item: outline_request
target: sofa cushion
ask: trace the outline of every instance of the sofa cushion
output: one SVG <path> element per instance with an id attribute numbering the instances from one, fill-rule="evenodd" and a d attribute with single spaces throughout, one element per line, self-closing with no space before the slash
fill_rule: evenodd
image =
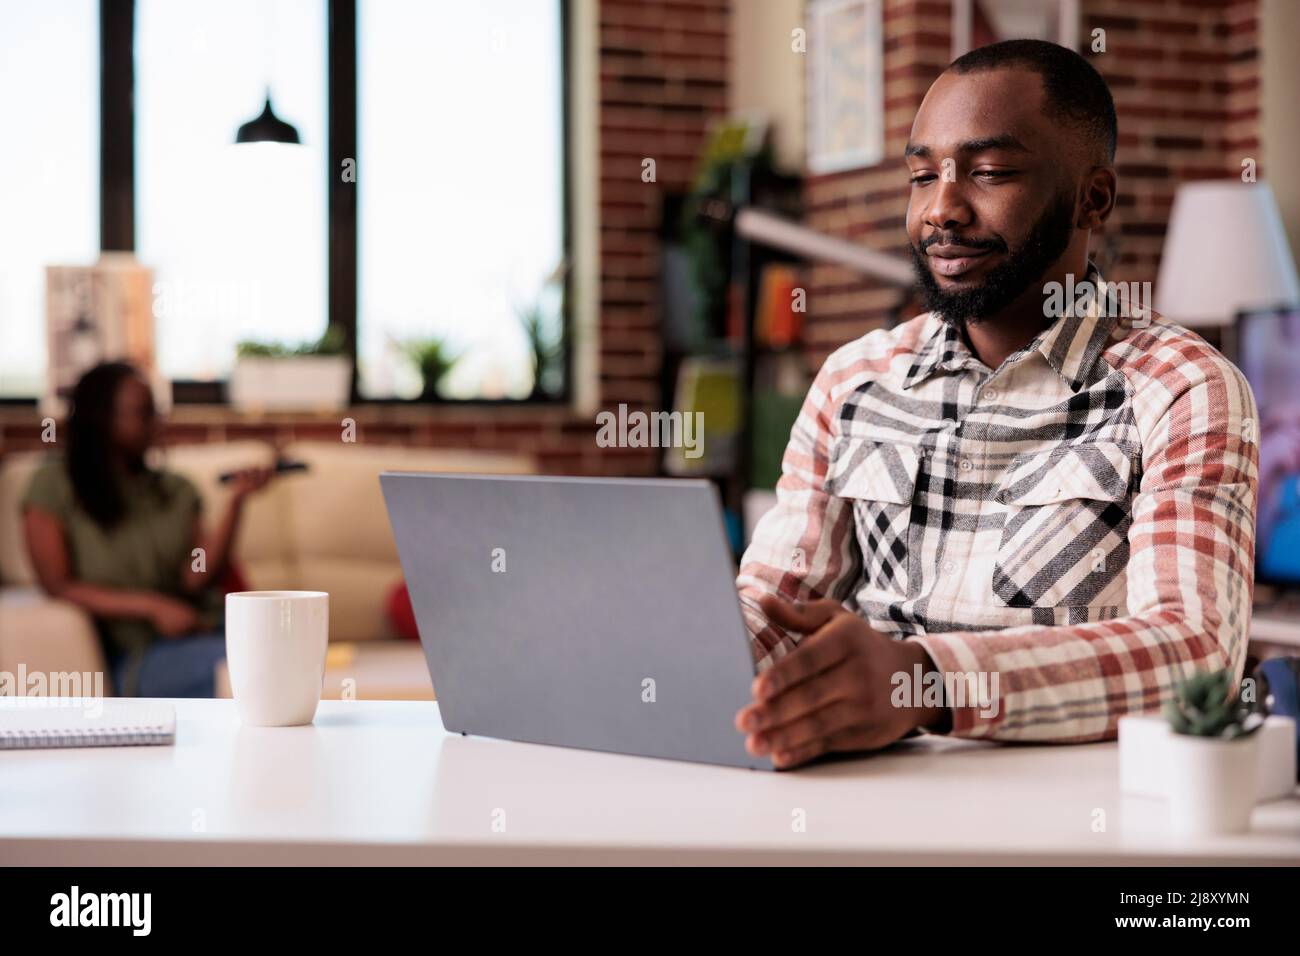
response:
<path id="1" fill-rule="evenodd" d="M 51 600 L 35 588 L 2 588 L 0 592 L 0 672 L 8 673 L 15 682 L 21 671 L 44 674 L 47 692 L 67 696 L 111 695 L 113 691 L 98 635 L 89 617 L 78 608 L 66 602 Z"/>
<path id="2" fill-rule="evenodd" d="M 330 594 L 329 611 L 330 637 L 332 641 L 363 641 L 375 639 L 392 639 L 398 637 L 386 613 L 387 599 L 393 583 L 401 578 L 400 567 L 385 562 L 325 557 L 309 557 L 302 562 L 297 583 L 297 588 L 324 591 Z"/>
<path id="3" fill-rule="evenodd" d="M 398 567 L 398 559 L 379 482 L 379 475 L 385 471 L 405 471 L 457 473 L 528 474 L 535 470 L 533 462 L 525 456 L 328 442 L 302 442 L 289 445 L 284 452 L 287 457 L 308 462 L 309 472 L 285 476 L 282 483 L 292 490 L 287 515 L 292 537 L 300 556 L 373 560 Z"/>

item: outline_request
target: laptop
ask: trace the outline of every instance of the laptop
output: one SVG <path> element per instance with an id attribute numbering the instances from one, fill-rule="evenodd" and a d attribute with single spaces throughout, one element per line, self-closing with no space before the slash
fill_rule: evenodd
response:
<path id="1" fill-rule="evenodd" d="M 385 473 L 379 478 L 444 726 L 451 731 L 541 744 L 758 769 L 773 769 L 770 759 L 751 756 L 734 724 L 735 713 L 750 701 L 754 671 L 716 489 L 706 480 L 589 478 Z"/>

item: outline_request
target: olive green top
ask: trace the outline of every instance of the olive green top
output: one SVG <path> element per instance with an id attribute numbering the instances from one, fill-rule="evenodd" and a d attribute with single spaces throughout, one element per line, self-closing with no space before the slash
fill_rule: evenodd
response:
<path id="1" fill-rule="evenodd" d="M 80 506 L 63 456 L 54 456 L 36 471 L 22 500 L 23 508 L 34 507 L 52 515 L 62 524 L 69 552 L 71 576 L 81 582 L 113 588 L 161 592 L 199 605 L 203 627 L 218 627 L 219 619 L 210 594 L 197 601 L 181 591 L 181 571 L 192 559 L 195 520 L 201 510 L 201 498 L 191 481 L 174 472 L 162 471 L 118 476 L 126 514 L 112 530 L 105 530 Z M 97 621 L 110 653 L 136 656 L 159 637 L 149 620 L 141 618 L 120 618 Z"/>

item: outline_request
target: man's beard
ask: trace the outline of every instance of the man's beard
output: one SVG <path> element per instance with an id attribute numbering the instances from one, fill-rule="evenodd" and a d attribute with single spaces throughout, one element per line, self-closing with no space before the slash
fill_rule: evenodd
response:
<path id="1" fill-rule="evenodd" d="M 1006 243 L 999 238 L 979 241 L 969 240 L 950 233 L 937 233 L 923 242 L 920 249 L 908 242 L 925 307 L 955 325 L 980 323 L 1010 305 L 1063 254 L 1069 243 L 1074 226 L 1073 198 L 1064 192 L 1036 222 L 1025 241 L 988 272 L 979 286 L 950 290 L 941 289 L 929 268 L 925 249 L 947 236 L 950 243 L 995 251 L 1007 251 Z"/>

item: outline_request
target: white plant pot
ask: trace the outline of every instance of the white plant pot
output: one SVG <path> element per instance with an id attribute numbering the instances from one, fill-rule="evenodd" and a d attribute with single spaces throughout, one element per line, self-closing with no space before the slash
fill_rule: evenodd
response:
<path id="1" fill-rule="evenodd" d="M 1195 835 L 1242 833 L 1248 829 L 1256 797 L 1258 733 L 1231 740 L 1170 733 L 1165 741 L 1168 805 L 1172 830 L 1184 834 Z"/>
<path id="2" fill-rule="evenodd" d="M 303 356 L 286 358 L 249 357 L 237 359 L 229 384 L 229 396 L 232 407 L 241 411 L 338 411 L 346 408 L 350 397 L 351 360 L 342 356 Z"/>

